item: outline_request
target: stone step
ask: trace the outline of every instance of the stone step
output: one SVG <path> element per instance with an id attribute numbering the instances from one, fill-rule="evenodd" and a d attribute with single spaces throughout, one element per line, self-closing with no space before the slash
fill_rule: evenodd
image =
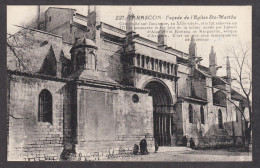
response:
<path id="1" fill-rule="evenodd" d="M 176 152 L 191 151 L 192 149 L 191 148 L 180 146 L 174 147 L 160 146 L 159 147 L 158 152 Z"/>

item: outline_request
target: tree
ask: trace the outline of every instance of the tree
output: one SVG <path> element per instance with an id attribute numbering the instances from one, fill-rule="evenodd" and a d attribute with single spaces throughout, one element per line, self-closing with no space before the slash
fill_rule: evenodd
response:
<path id="1" fill-rule="evenodd" d="M 245 103 L 247 105 L 249 114 L 249 118 L 246 118 L 244 111 L 244 109 L 239 106 L 236 105 L 233 101 L 228 98 L 228 101 L 232 103 L 233 105 L 237 107 L 238 110 L 241 114 L 245 122 L 248 122 L 248 126 L 245 131 L 246 131 L 246 138 L 247 144 L 249 144 L 251 136 L 252 124 L 252 106 L 251 102 L 252 82 L 252 77 L 251 56 L 251 47 L 250 43 L 246 42 L 245 43 L 239 42 L 237 44 L 232 46 L 227 49 L 228 54 L 232 60 L 232 64 L 231 66 L 233 74 L 232 74 L 234 78 L 233 80 L 236 85 L 242 90 L 242 94 L 244 97 L 241 103 Z"/>

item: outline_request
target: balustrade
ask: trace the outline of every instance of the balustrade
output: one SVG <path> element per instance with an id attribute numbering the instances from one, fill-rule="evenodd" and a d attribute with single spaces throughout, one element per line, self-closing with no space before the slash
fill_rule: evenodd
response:
<path id="1" fill-rule="evenodd" d="M 169 75 L 173 75 L 175 76 L 177 75 L 176 71 L 177 69 L 177 65 L 173 64 L 169 62 L 164 61 L 157 59 L 142 55 L 138 54 L 137 54 L 133 56 L 133 66 L 138 67 L 149 70 L 157 72 L 161 72 L 161 73 Z"/>

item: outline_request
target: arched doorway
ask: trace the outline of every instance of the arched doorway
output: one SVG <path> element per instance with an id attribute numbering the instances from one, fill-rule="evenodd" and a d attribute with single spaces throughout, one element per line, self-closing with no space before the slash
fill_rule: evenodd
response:
<path id="1" fill-rule="evenodd" d="M 172 142 L 172 137 L 174 133 L 173 112 L 172 100 L 170 92 L 167 87 L 163 82 L 159 81 L 155 80 L 157 81 L 151 81 L 146 84 L 144 88 L 150 91 L 148 96 L 152 96 L 153 100 L 153 109 L 154 129 L 154 137 L 159 146 L 171 146 L 176 144 Z"/>

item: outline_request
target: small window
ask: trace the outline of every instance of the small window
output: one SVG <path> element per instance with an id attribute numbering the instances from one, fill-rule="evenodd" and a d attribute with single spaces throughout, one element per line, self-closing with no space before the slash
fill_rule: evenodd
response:
<path id="1" fill-rule="evenodd" d="M 51 22 L 51 16 L 49 16 L 49 22 Z"/>
<path id="2" fill-rule="evenodd" d="M 47 122 L 52 123 L 52 96 L 50 92 L 46 89 L 45 89 L 41 91 L 39 95 L 39 100 L 38 117 L 38 121 L 41 122 Z"/>
<path id="3" fill-rule="evenodd" d="M 218 117 L 219 129 L 223 129 L 223 119 L 221 110 L 219 108 L 218 113 Z"/>
<path id="4" fill-rule="evenodd" d="M 193 109 L 191 104 L 189 104 L 189 123 L 193 123 Z"/>
<path id="5" fill-rule="evenodd" d="M 200 112 L 201 116 L 200 114 L 201 120 L 201 124 L 205 124 L 204 110 L 202 105 L 200 108 Z"/>

